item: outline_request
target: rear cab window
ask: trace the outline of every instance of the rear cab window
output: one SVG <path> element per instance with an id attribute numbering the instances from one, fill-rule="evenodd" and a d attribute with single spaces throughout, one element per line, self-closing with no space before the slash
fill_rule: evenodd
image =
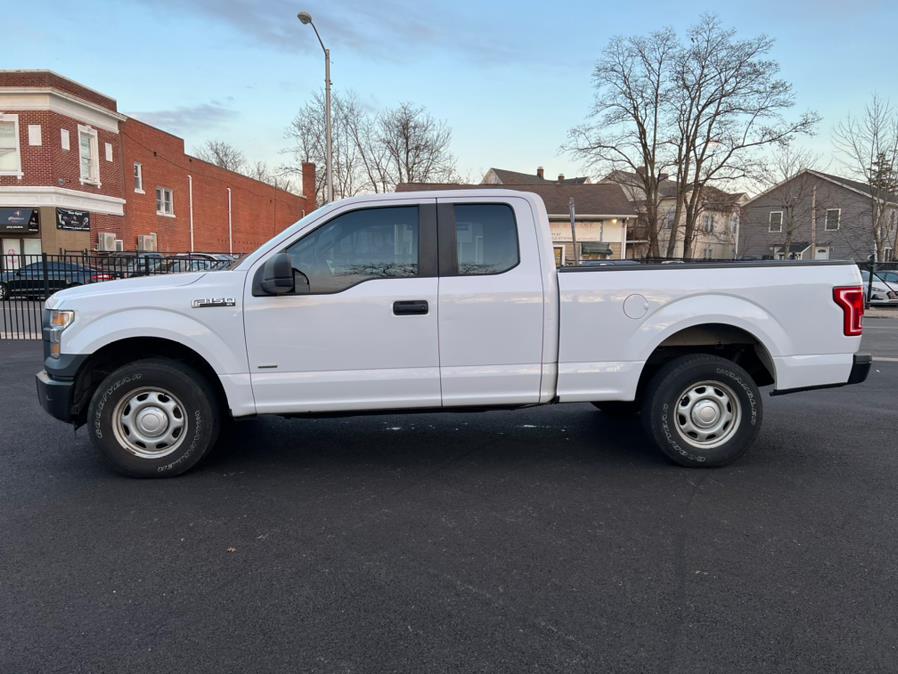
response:
<path id="1" fill-rule="evenodd" d="M 500 274 L 508 271 L 519 265 L 520 259 L 517 225 L 512 207 L 503 203 L 487 203 L 485 204 L 454 204 L 452 208 L 454 219 L 454 245 L 456 252 L 454 269 L 441 270 L 442 275 L 487 275 Z M 445 237 L 442 246 L 452 243 Z"/>

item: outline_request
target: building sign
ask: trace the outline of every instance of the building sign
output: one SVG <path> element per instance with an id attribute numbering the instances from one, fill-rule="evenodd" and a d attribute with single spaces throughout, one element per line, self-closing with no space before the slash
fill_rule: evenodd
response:
<path id="1" fill-rule="evenodd" d="M 62 230 L 89 231 L 90 227 L 90 213 L 86 211 L 81 211 L 57 208 L 56 210 L 57 218 L 57 228 Z"/>
<path id="2" fill-rule="evenodd" d="M 32 234 L 39 232 L 39 210 L 31 208 L 0 208 L 0 233 L 7 234 Z"/>

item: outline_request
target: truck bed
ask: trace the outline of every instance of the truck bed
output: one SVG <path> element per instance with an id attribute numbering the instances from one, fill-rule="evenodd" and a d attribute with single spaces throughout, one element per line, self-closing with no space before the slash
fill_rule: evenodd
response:
<path id="1" fill-rule="evenodd" d="M 843 335 L 843 312 L 833 300 L 833 287 L 861 285 L 861 275 L 855 263 L 838 261 L 742 261 L 721 263 L 648 264 L 564 267 L 558 273 L 560 324 L 557 390 L 560 400 L 633 400 L 643 365 L 659 345 L 676 343 L 677 334 L 700 326 L 719 325 L 741 332 L 758 343 L 759 356 L 772 368 L 778 390 L 795 389 L 847 380 L 861 338 Z"/>

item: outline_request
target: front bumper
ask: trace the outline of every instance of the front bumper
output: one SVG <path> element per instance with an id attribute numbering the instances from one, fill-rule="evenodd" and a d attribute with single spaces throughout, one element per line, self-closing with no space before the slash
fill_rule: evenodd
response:
<path id="1" fill-rule="evenodd" d="M 62 421 L 68 422 L 73 420 L 73 406 L 75 381 L 53 380 L 44 369 L 36 374 L 36 384 L 39 401 L 44 410 L 52 416 Z"/>

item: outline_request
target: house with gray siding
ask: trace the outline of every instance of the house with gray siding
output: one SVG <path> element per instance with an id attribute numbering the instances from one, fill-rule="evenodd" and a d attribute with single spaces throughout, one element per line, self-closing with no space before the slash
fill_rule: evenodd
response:
<path id="1" fill-rule="evenodd" d="M 738 240 L 738 257 L 785 259 L 849 259 L 865 262 L 875 249 L 872 220 L 873 204 L 870 187 L 864 183 L 814 170 L 805 170 L 744 203 Z M 883 261 L 893 260 L 898 216 L 898 195 L 889 194 L 884 199 L 885 244 L 879 258 Z"/>

